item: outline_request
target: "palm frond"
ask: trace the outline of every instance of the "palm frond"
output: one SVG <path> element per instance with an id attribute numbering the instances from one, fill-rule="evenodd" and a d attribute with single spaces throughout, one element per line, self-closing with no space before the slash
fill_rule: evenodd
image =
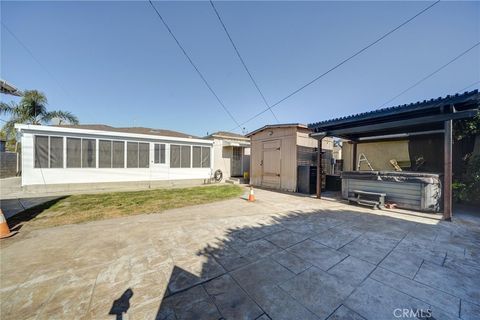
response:
<path id="1" fill-rule="evenodd" d="M 55 118 L 59 119 L 61 121 L 66 121 L 71 124 L 78 124 L 79 122 L 78 118 L 74 115 L 71 113 L 67 111 L 62 111 L 58 110 L 60 111 L 54 111 L 48 112 L 42 117 L 42 121 L 47 122 L 48 122 Z"/>
<path id="2" fill-rule="evenodd" d="M 4 114 L 8 115 L 9 114 L 13 114 L 15 110 L 18 106 L 13 102 L 8 103 L 2 102 L 0 102 L 0 114 Z"/>

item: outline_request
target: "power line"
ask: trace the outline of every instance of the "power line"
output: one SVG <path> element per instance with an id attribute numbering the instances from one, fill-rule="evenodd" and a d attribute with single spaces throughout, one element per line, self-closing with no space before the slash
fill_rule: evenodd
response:
<path id="1" fill-rule="evenodd" d="M 458 93 L 462 93 L 473 86 L 480 83 L 480 81 L 477 81 L 457 91 Z"/>
<path id="2" fill-rule="evenodd" d="M 407 24 L 440 2 L 440 0 L 438 0 L 402 23 L 396 27 L 386 33 L 371 43 L 356 52 L 350 56 L 323 73 L 316 77 L 299 88 L 295 90 L 266 109 L 263 110 L 231 130 L 231 131 L 235 130 L 240 127 L 247 123 L 256 118 L 270 109 L 275 107 L 307 87 L 311 85 L 320 79 L 344 64 L 362 53 L 379 42 Z"/>
<path id="3" fill-rule="evenodd" d="M 480 42 L 477 42 L 476 44 L 461 53 L 439 68 L 432 72 L 404 90 L 378 107 L 379 108 L 381 108 L 393 101 L 403 94 L 417 86 L 437 73 L 446 67 L 460 58 L 479 45 L 480 45 Z"/>
<path id="4" fill-rule="evenodd" d="M 271 112 L 277 123 L 279 122 L 277 117 L 271 108 L 264 95 L 257 84 L 247 66 L 232 38 L 226 26 L 221 17 L 212 0 L 210 0 L 210 3 L 216 15 L 226 34 L 236 53 L 245 70 L 249 76 L 251 80 L 261 97 L 263 101 L 266 106 Z"/>
<path id="5" fill-rule="evenodd" d="M 176 37 L 171 29 L 157 9 L 154 5 L 151 0 L 148 1 L 152 7 L 163 24 L 182 52 L 189 62 L 193 67 L 199 76 L 216 99 L 224 110 L 234 122 L 238 127 L 241 127 L 239 123 L 233 116 L 210 85 L 206 79 L 192 60 L 184 48 Z"/>
<path id="6" fill-rule="evenodd" d="M 71 98 L 71 96 L 69 93 L 61 84 L 51 72 L 47 69 L 45 65 L 42 64 L 40 60 L 36 58 L 32 51 L 17 37 L 3 22 L 4 21 L 0 21 L 5 30 L 20 44 L 31 57 L 40 67 L 44 69 L 44 70 L 54 81 L 58 86 L 67 96 Z"/>

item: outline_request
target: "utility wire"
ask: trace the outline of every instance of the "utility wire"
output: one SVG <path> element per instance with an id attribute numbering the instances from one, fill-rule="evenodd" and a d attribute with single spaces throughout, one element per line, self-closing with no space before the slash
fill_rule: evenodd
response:
<path id="1" fill-rule="evenodd" d="M 261 97 L 263 101 L 267 108 L 268 108 L 275 119 L 278 124 L 280 122 L 279 121 L 277 117 L 271 108 L 264 95 L 260 89 L 257 83 L 254 79 L 239 51 L 232 38 L 226 26 L 221 17 L 212 0 L 210 0 L 210 3 L 216 15 L 226 34 L 236 53 L 245 70 L 249 76 L 251 80 Z"/>
<path id="2" fill-rule="evenodd" d="M 396 27 L 386 33 L 379 38 L 374 41 L 361 49 L 342 61 L 323 73 L 313 79 L 299 88 L 295 90 L 266 109 L 258 113 L 236 127 L 231 130 L 231 131 L 235 130 L 240 127 L 256 118 L 270 109 L 275 107 L 312 84 L 357 56 L 387 37 L 413 20 L 440 2 L 440 0 L 438 0 L 402 23 Z"/>
<path id="3" fill-rule="evenodd" d="M 462 93 L 473 86 L 480 83 L 480 81 L 477 81 L 457 91 L 458 93 Z"/>
<path id="4" fill-rule="evenodd" d="M 240 123 L 236 120 L 216 93 L 206 79 L 192 60 L 184 48 L 176 37 L 171 29 L 157 9 L 154 5 L 151 0 L 148 0 L 151 6 L 163 24 L 182 52 L 189 62 L 193 67 L 199 76 L 216 99 L 224 110 L 237 126 L 240 127 Z"/>
<path id="5" fill-rule="evenodd" d="M 403 94 L 417 86 L 437 73 L 469 52 L 479 45 L 480 45 L 480 42 L 477 42 L 476 44 L 461 53 L 437 69 L 421 79 L 398 94 L 381 105 L 377 108 L 381 108 L 393 101 Z M 474 85 L 473 83 L 471 86 Z"/>
<path id="6" fill-rule="evenodd" d="M 32 51 L 10 30 L 3 22 L 4 21 L 0 21 L 2 26 L 25 50 L 31 57 L 40 67 L 44 69 L 44 71 L 55 81 L 58 86 L 67 96 L 71 98 L 71 96 L 69 93 L 63 86 L 56 78 L 46 67 L 46 66 L 42 64 L 40 60 L 36 58 Z"/>

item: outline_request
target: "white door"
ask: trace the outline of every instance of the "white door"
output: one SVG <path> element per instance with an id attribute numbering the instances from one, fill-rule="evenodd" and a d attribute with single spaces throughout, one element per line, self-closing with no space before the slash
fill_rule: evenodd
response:
<path id="1" fill-rule="evenodd" d="M 166 155 L 166 144 L 162 143 L 154 143 L 153 146 L 153 155 L 151 163 L 152 165 L 152 169 L 156 169 L 167 166 L 166 165 L 167 158 Z"/>
<path id="2" fill-rule="evenodd" d="M 264 142 L 263 145 L 262 171 L 262 186 L 273 188 L 280 188 L 281 184 L 281 148 L 280 150 L 281 140 L 274 140 L 272 141 Z"/>

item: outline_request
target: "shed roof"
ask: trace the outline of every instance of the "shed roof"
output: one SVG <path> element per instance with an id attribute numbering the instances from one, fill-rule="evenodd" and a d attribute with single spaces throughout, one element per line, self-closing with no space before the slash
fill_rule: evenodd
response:
<path id="1" fill-rule="evenodd" d="M 464 94 L 449 95 L 443 98 L 431 99 L 408 104 L 385 108 L 309 124 L 308 127 L 316 133 L 322 133 L 352 140 L 362 137 L 390 134 L 425 131 L 441 129 L 444 121 L 450 119 L 459 119 L 473 116 L 479 110 L 479 94 L 478 90 L 462 93 Z"/>
<path id="2" fill-rule="evenodd" d="M 246 134 L 246 137 L 249 137 L 257 133 L 267 129 L 279 128 L 292 127 L 296 127 L 304 129 L 310 129 L 306 125 L 298 123 L 288 123 L 284 124 L 280 124 L 266 125 L 249 133 Z"/>
<path id="3" fill-rule="evenodd" d="M 128 133 L 143 134 L 150 135 L 163 136 L 183 138 L 198 138 L 198 137 L 191 135 L 175 131 L 162 129 L 157 129 L 142 127 L 114 127 L 106 125 L 100 124 L 80 124 L 78 125 L 55 125 L 55 127 L 82 129 L 95 130 L 117 132 Z"/>

